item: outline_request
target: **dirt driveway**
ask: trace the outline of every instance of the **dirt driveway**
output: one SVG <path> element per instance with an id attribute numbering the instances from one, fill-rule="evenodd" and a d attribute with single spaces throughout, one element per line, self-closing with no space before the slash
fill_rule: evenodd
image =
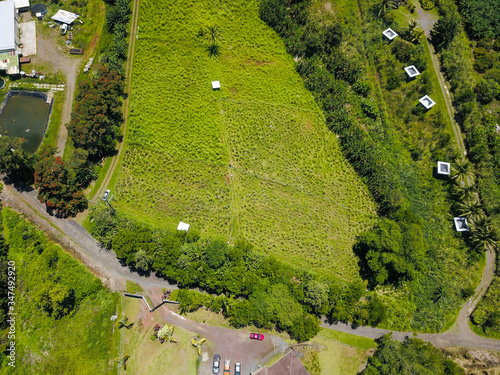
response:
<path id="1" fill-rule="evenodd" d="M 62 125 L 59 130 L 58 138 L 57 142 L 58 156 L 62 156 L 66 142 L 67 134 L 66 124 L 70 123 L 72 106 L 76 84 L 76 80 L 79 66 L 81 62 L 82 58 L 78 56 L 71 56 L 64 50 L 52 39 L 46 38 L 42 35 L 38 35 L 37 40 L 38 48 L 38 52 L 36 56 L 37 61 L 47 63 L 54 67 L 55 71 L 59 71 L 66 77 L 66 91 L 61 120 Z"/>

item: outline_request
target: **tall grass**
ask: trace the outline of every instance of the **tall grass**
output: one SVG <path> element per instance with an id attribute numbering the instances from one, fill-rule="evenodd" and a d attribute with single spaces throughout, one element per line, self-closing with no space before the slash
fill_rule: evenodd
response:
<path id="1" fill-rule="evenodd" d="M 292 60 L 278 36 L 258 19 L 258 1 L 227 1 L 196 1 L 188 4 L 178 1 L 159 4 L 151 1 L 141 2 L 138 38 L 135 51 L 130 102 L 130 122 L 123 160 L 115 187 L 116 206 L 130 215 L 154 225 L 175 227 L 180 219 L 209 234 L 225 236 L 230 242 L 238 238 L 246 238 L 262 250 L 276 255 L 281 259 L 347 280 L 358 279 L 357 263 L 351 249 L 356 236 L 371 225 L 376 210 L 366 188 L 342 155 L 335 135 L 327 131 L 325 122 L 311 94 L 305 89 Z M 222 56 L 209 59 L 204 41 L 197 36 L 200 28 L 218 25 L 221 31 L 220 41 Z M 221 91 L 211 91 L 211 80 L 221 80 Z"/>

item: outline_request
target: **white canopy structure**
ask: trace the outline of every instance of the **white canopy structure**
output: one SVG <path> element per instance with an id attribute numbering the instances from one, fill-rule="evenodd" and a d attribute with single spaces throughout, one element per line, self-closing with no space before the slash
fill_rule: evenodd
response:
<path id="1" fill-rule="evenodd" d="M 449 176 L 451 172 L 450 163 L 439 161 L 437 163 L 437 173 L 438 175 Z"/>
<path id="2" fill-rule="evenodd" d="M 60 9 L 55 15 L 51 17 L 54 21 L 59 22 L 70 25 L 72 23 L 78 18 L 79 18 L 79 15 L 63 10 Z"/>
<path id="3" fill-rule="evenodd" d="M 20 11 L 21 10 L 28 10 L 30 6 L 30 0 L 14 0 L 15 2 L 15 6 L 16 10 Z"/>
<path id="4" fill-rule="evenodd" d="M 398 35 L 395 31 L 390 28 L 389 28 L 382 32 L 382 33 L 388 40 L 392 40 L 398 36 Z"/>
<path id="5" fill-rule="evenodd" d="M 188 232 L 190 227 L 190 225 L 181 221 L 178 225 L 177 230 L 184 231 Z"/>
<path id="6" fill-rule="evenodd" d="M 213 90 L 220 90 L 221 86 L 219 81 L 213 81 L 211 82 Z"/>
<path id="7" fill-rule="evenodd" d="M 425 95 L 425 96 L 419 99 L 419 102 L 427 109 L 429 109 L 436 104 L 428 95 Z"/>
<path id="8" fill-rule="evenodd" d="M 458 232 L 465 231 L 469 231 L 470 229 L 468 225 L 467 220 L 465 217 L 455 217 L 454 220 L 455 227 Z"/>
<path id="9" fill-rule="evenodd" d="M 419 75 L 420 73 L 414 65 L 406 67 L 404 69 L 409 78 L 413 78 Z"/>

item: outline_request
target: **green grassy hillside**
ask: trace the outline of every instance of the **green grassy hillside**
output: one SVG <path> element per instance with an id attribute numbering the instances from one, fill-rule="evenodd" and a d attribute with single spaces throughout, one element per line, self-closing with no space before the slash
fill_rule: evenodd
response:
<path id="1" fill-rule="evenodd" d="M 258 18 L 258 1 L 232 1 L 158 2 L 141 1 L 139 28 L 133 67 L 130 114 L 123 160 L 114 189 L 116 206 L 131 216 L 157 226 L 174 228 L 180 219 L 205 233 L 224 237 L 228 241 L 245 237 L 262 250 L 294 264 L 333 274 L 340 279 L 353 280 L 358 278 L 357 261 L 351 250 L 355 237 L 373 223 L 375 207 L 366 188 L 342 156 L 335 134 L 327 131 L 325 121 L 312 96 L 305 88 L 280 38 Z M 198 36 L 200 29 L 218 25 L 221 57 L 210 58 L 206 50 L 207 42 Z M 212 80 L 221 80 L 221 91 L 211 91 Z"/>

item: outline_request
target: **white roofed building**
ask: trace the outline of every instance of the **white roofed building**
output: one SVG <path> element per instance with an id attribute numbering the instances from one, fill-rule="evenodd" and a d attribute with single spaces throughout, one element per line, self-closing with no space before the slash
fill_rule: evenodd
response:
<path id="1" fill-rule="evenodd" d="M 30 5 L 30 0 L 14 0 L 15 6 L 15 8 L 18 13 L 20 12 L 29 11 Z"/>
<path id="2" fill-rule="evenodd" d="M 63 10 L 60 9 L 55 15 L 51 17 L 54 21 L 69 25 L 73 23 L 78 17 L 79 19 L 79 15 Z"/>
<path id="3" fill-rule="evenodd" d="M 20 41 L 20 36 L 17 13 L 15 7 L 14 0 L 6 0 L 4 1 L 0 1 L 0 69 L 10 75 L 15 74 L 19 74 L 19 58 L 18 53 Z"/>
<path id="4" fill-rule="evenodd" d="M 15 9 L 15 4 L 13 0 L 8 0 L 4 1 L 0 1 L 0 53 L 10 52 L 17 50 L 20 40 L 18 21 Z"/>

